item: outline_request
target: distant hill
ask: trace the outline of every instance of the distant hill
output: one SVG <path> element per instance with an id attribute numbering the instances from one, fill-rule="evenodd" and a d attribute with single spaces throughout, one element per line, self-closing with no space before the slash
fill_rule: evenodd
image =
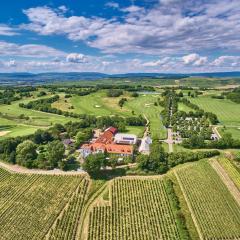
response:
<path id="1" fill-rule="evenodd" d="M 202 73 L 190 73 L 186 74 L 176 73 L 137 73 L 115 74 L 107 74 L 95 72 L 68 72 L 66 73 L 52 72 L 50 73 L 40 73 L 36 74 L 30 73 L 0 73 L 0 84 L 8 85 L 19 84 L 46 84 L 54 82 L 79 81 L 83 80 L 88 81 L 98 80 L 105 79 L 120 79 L 124 78 L 131 79 L 145 79 L 149 78 L 153 79 L 157 79 L 161 78 L 166 80 L 169 79 L 184 79 L 193 77 L 216 78 L 240 78 L 240 72 L 224 72 Z"/>

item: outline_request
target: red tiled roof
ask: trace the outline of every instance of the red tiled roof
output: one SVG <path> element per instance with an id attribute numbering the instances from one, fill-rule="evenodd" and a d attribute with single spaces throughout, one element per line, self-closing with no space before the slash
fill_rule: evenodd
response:
<path id="1" fill-rule="evenodd" d="M 112 142 L 114 134 L 110 131 L 108 130 L 104 132 L 95 142 L 96 143 L 100 143 L 107 144 Z"/>
<path id="2" fill-rule="evenodd" d="M 133 152 L 133 146 L 127 145 L 112 144 L 108 144 L 107 146 L 106 144 L 106 151 L 109 153 L 126 154 L 132 154 Z"/>
<path id="3" fill-rule="evenodd" d="M 110 127 L 105 131 L 110 131 L 111 132 L 115 135 L 117 132 L 117 128 L 111 127 Z"/>

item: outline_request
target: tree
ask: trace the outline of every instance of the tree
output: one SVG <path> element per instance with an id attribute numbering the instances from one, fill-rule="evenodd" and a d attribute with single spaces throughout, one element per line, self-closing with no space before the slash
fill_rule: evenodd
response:
<path id="1" fill-rule="evenodd" d="M 37 153 L 36 151 L 37 147 L 32 141 L 28 140 L 26 140 L 18 145 L 16 151 L 16 162 L 20 165 L 24 166 L 28 168 L 30 168 L 34 167 L 34 159 L 35 161 L 37 157 Z"/>
<path id="2" fill-rule="evenodd" d="M 106 166 L 106 164 L 105 155 L 103 153 L 100 153 L 96 154 L 92 154 L 87 157 L 84 162 L 82 168 L 90 174 L 94 174 L 98 173 L 101 169 L 102 168 Z"/>
<path id="3" fill-rule="evenodd" d="M 55 140 L 55 141 L 48 143 L 47 147 L 46 148 L 46 157 L 50 164 L 51 169 L 52 168 L 57 167 L 59 162 L 63 159 L 65 151 L 65 148 L 62 142 L 58 140 Z"/>
<path id="4" fill-rule="evenodd" d="M 168 170 L 168 161 L 167 157 L 168 157 L 167 153 L 165 153 L 163 148 L 161 144 L 160 144 L 156 141 L 155 140 L 151 146 L 151 152 L 149 156 L 143 155 L 139 155 L 137 158 L 138 167 L 142 170 L 147 171 L 154 172 L 159 174 L 164 173 Z"/>

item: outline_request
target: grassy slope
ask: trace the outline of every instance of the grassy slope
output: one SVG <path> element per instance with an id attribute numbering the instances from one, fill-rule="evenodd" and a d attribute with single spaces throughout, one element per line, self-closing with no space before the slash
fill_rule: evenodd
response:
<path id="1" fill-rule="evenodd" d="M 223 125 L 229 125 L 236 126 L 234 125 L 240 126 L 240 104 L 237 104 L 229 100 L 223 99 L 225 100 L 219 99 L 214 99 L 209 96 L 205 95 L 204 96 L 200 96 L 197 98 L 189 98 L 189 100 L 195 104 L 196 104 L 206 111 L 212 112 L 216 114 Z"/>
<path id="2" fill-rule="evenodd" d="M 133 116 L 132 113 L 133 110 L 136 116 L 140 114 L 145 114 L 150 121 L 151 125 L 151 131 L 153 135 L 159 138 L 166 138 L 166 131 L 161 122 L 160 117 L 160 113 L 162 108 L 158 106 L 157 107 L 153 105 L 157 99 L 158 95 L 150 95 L 152 94 L 146 95 L 142 94 L 137 98 L 133 98 L 129 97 L 126 93 L 125 95 L 117 98 L 110 98 L 106 97 L 106 91 L 99 91 L 99 92 L 85 96 L 75 96 L 71 98 L 70 102 L 74 107 L 73 112 L 79 113 L 92 114 L 98 116 L 114 115 L 125 116 Z M 123 97 L 127 97 L 128 101 L 124 105 L 122 109 L 118 106 L 118 101 Z M 140 129 L 136 131 L 142 131 L 142 127 Z M 145 105 L 149 103 L 149 106 Z"/>
<path id="3" fill-rule="evenodd" d="M 34 99 L 27 99 L 14 102 L 10 105 L 0 105 L 0 112 L 7 115 L 8 117 L 7 118 L 1 117 L 0 118 L 0 131 L 11 131 L 11 132 L 3 137 L 0 137 L 0 139 L 2 139 L 8 137 L 12 137 L 26 135 L 32 133 L 36 130 L 41 127 L 48 127 L 56 123 L 65 123 L 72 120 L 72 121 L 76 121 L 76 119 L 72 118 L 67 118 L 63 116 L 47 113 L 37 111 L 29 109 L 20 108 L 19 105 L 20 102 L 26 103 Z M 19 117 L 20 114 L 25 114 L 23 115 L 27 116 L 31 118 L 28 120 L 20 120 Z"/>

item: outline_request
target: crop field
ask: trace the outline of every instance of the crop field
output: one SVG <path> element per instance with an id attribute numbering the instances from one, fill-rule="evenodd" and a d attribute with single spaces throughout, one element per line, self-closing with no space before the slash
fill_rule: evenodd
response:
<path id="1" fill-rule="evenodd" d="M 207 161 L 202 161 L 200 162 L 183 167 L 176 170 L 176 175 L 191 211 L 194 217 L 196 226 L 200 235 L 202 236 L 202 239 L 240 239 L 240 207 L 218 175 Z"/>
<path id="2" fill-rule="evenodd" d="M 214 99 L 208 96 L 200 96 L 197 98 L 187 98 L 193 103 L 198 105 L 198 106 L 206 111 L 214 113 L 217 115 L 222 125 L 233 126 L 239 126 L 240 128 L 240 105 L 229 100 L 225 99 Z"/>
<path id="3" fill-rule="evenodd" d="M 222 158 L 218 160 L 219 162 L 226 171 L 229 176 L 237 187 L 238 187 L 238 188 L 240 192 L 240 172 L 228 159 Z"/>
<path id="4" fill-rule="evenodd" d="M 43 239 L 47 236 L 50 229 L 53 228 L 51 231 L 51 236 L 55 236 L 56 232 L 59 234 L 57 239 L 72 239 L 72 237 L 75 233 L 77 224 L 77 219 L 81 210 L 88 182 L 84 176 L 62 176 L 40 175 L 35 174 L 30 175 L 22 174 L 12 174 L 0 168 L 0 235 L 0 239 L 8 240 L 17 239 Z M 63 236 L 61 223 L 65 221 L 64 228 L 65 228 L 64 233 L 68 234 L 68 238 Z M 57 224 L 54 224 L 56 220 L 65 208 L 62 218 L 57 221 Z"/>
<path id="5" fill-rule="evenodd" d="M 164 180 L 160 179 L 118 179 L 113 181 L 110 191 L 110 202 L 111 203 L 99 206 L 95 206 L 90 214 L 89 228 L 88 233 L 88 240 L 95 240 L 102 239 L 107 240 L 120 239 L 137 240 L 170 239 L 168 240 L 180 239 L 179 233 L 170 204 L 170 203 L 164 184 Z"/>

